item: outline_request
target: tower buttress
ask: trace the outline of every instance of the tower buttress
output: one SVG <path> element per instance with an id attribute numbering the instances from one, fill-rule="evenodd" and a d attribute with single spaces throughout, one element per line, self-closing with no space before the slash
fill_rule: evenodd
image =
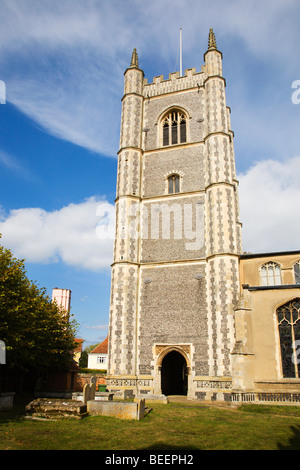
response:
<path id="1" fill-rule="evenodd" d="M 144 72 L 139 68 L 137 50 L 133 50 L 130 67 L 124 72 L 124 95 L 122 99 L 122 108 L 120 142 L 120 148 L 118 154 L 118 166 L 116 200 L 116 229 L 114 251 L 114 258 L 112 268 L 111 303 L 109 334 L 109 373 L 122 375 L 123 374 L 136 375 L 136 315 L 137 311 L 139 264 L 139 240 L 138 236 L 140 204 L 140 173 L 142 154 L 141 142 L 142 138 L 143 82 Z"/>
<path id="2" fill-rule="evenodd" d="M 235 169 L 233 142 L 233 133 L 231 129 L 229 109 L 226 105 L 225 90 L 225 80 L 222 75 L 222 53 L 217 48 L 214 34 L 211 28 L 209 35 L 208 51 L 204 54 L 206 77 L 204 81 L 205 95 L 205 130 L 206 136 L 204 140 L 207 166 L 206 177 L 206 191 L 210 205 L 207 217 L 208 222 L 207 227 L 211 232 L 209 237 L 211 241 L 206 254 L 211 255 L 224 252 L 239 254 L 241 250 L 240 235 L 240 223 L 238 219 L 236 170 Z M 231 232 L 229 237 L 223 237 L 227 231 Z M 218 206 L 218 210 L 212 209 Z"/>
<path id="3" fill-rule="evenodd" d="M 206 136 L 204 139 L 207 169 L 206 174 L 206 231 L 207 249 L 206 253 L 208 274 L 207 281 L 207 291 L 212 328 L 216 333 L 210 338 L 210 376 L 231 376 L 231 349 L 234 343 L 234 327 L 232 306 L 238 301 L 239 283 L 238 279 L 239 265 L 239 255 L 241 251 L 241 243 L 239 213 L 233 143 L 233 133 L 230 128 L 229 109 L 226 105 L 225 90 L 226 85 L 222 73 L 222 53 L 218 51 L 215 36 L 210 28 L 208 44 L 208 49 L 204 55 L 206 77 L 204 81 L 205 95 Z"/>

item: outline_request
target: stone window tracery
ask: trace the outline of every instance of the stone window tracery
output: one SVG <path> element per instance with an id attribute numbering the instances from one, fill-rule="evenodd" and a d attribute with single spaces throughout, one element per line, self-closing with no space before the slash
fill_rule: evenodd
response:
<path id="1" fill-rule="evenodd" d="M 177 110 L 171 110 L 165 116 L 162 121 L 162 142 L 163 146 L 176 145 L 174 144 L 185 143 L 187 140 L 187 128 L 186 130 L 187 122 L 186 115 L 182 112 Z"/>
<path id="2" fill-rule="evenodd" d="M 278 326 L 280 341 L 282 372 L 283 378 L 299 378 L 299 358 L 298 358 L 300 343 L 300 298 L 297 298 L 279 307 L 276 312 L 277 316 Z"/>
<path id="3" fill-rule="evenodd" d="M 261 284 L 265 286 L 277 285 L 281 285 L 282 284 L 281 279 L 281 268 L 279 264 L 274 262 L 270 262 L 266 263 L 260 268 Z"/>

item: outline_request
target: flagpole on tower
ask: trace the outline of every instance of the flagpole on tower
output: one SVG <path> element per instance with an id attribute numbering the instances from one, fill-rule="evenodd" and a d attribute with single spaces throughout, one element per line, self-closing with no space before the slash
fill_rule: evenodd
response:
<path id="1" fill-rule="evenodd" d="M 182 28 L 180 28 L 180 76 L 182 76 Z"/>

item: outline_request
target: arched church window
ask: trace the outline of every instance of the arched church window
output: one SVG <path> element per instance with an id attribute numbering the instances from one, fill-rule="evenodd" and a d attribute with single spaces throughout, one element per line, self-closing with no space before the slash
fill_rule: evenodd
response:
<path id="1" fill-rule="evenodd" d="M 177 110 L 169 111 L 167 115 L 165 115 L 162 121 L 162 128 L 163 146 L 174 145 L 180 143 L 185 143 L 187 139 L 186 121 L 187 122 L 185 114 L 182 112 Z"/>
<path id="2" fill-rule="evenodd" d="M 173 174 L 168 177 L 168 193 L 171 194 L 178 193 L 180 190 L 180 179 L 179 175 Z"/>
<path id="3" fill-rule="evenodd" d="M 299 360 L 297 354 L 299 354 L 300 338 L 300 298 L 296 298 L 278 308 L 276 313 L 277 317 L 280 341 L 282 372 L 284 378 L 299 378 Z"/>
<path id="4" fill-rule="evenodd" d="M 294 265 L 294 272 L 295 284 L 300 284 L 300 260 L 298 260 Z"/>
<path id="5" fill-rule="evenodd" d="M 261 280 L 261 284 L 265 286 L 277 285 L 281 285 L 281 268 L 279 264 L 274 262 L 268 262 L 261 266 L 260 270 Z"/>

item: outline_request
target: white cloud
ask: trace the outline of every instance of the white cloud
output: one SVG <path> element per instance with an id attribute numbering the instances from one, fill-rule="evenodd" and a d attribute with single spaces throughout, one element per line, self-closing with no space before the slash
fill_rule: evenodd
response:
<path id="1" fill-rule="evenodd" d="M 16 257 L 25 258 L 27 262 L 42 263 L 54 263 L 61 260 L 68 265 L 93 271 L 109 267 L 112 261 L 115 210 L 113 205 L 103 200 L 92 197 L 78 204 L 72 204 L 52 212 L 48 212 L 40 208 L 24 208 L 11 211 L 8 215 L 0 209 L 0 232 L 3 236 L 1 243 L 10 248 Z M 243 243 L 243 250 L 256 253 L 261 252 L 284 251 L 300 249 L 300 221 L 299 212 L 300 190 L 300 155 L 283 162 L 268 160 L 256 163 L 247 172 L 237 175 L 240 183 L 239 188 Z"/>
<path id="2" fill-rule="evenodd" d="M 69 75 L 76 74 L 75 66 L 70 63 L 64 77 L 58 77 L 59 72 L 53 70 L 51 76 L 45 77 L 43 71 L 38 71 L 35 78 L 29 77 L 8 80 L 7 87 L 7 99 L 38 123 L 52 135 L 93 151 L 115 157 L 118 149 L 119 120 L 114 117 L 120 113 L 120 104 L 115 95 L 117 89 L 119 99 L 121 92 L 121 87 L 116 86 L 115 90 L 110 90 L 108 85 L 100 91 L 101 71 L 89 63 L 73 84 Z"/>
<path id="3" fill-rule="evenodd" d="M 120 114 L 120 99 L 122 92 L 125 63 L 120 65 L 120 55 L 126 46 L 123 40 L 128 34 L 129 29 L 123 33 L 122 28 L 118 28 L 118 14 L 112 24 L 107 17 L 113 11 L 104 4 L 100 7 L 92 2 L 70 1 L 61 2 L 53 1 L 38 2 L 30 0 L 25 4 L 16 0 L 4 1 L 1 9 L 3 27 L 0 32 L 0 58 L 7 91 L 7 102 L 11 102 L 35 121 L 52 135 L 108 156 L 115 156 L 118 150 L 119 130 L 119 119 L 114 118 Z M 130 60 L 130 48 L 128 48 L 126 59 Z"/>
<path id="4" fill-rule="evenodd" d="M 256 253 L 263 252 L 296 250 L 300 249 L 300 221 L 299 212 L 300 190 L 300 158 L 298 156 L 282 162 L 268 160 L 256 163 L 245 173 L 238 175 L 240 186 L 239 190 L 241 219 L 243 226 L 243 250 Z"/>
<path id="5" fill-rule="evenodd" d="M 56 211 L 48 212 L 40 208 L 24 208 L 11 211 L 8 216 L 1 215 L 0 224 L 0 231 L 3 237 L 0 242 L 10 248 L 16 257 L 27 259 L 25 261 L 36 263 L 52 263 L 60 261 L 74 267 L 95 271 L 109 267 L 112 261 L 113 240 L 110 232 L 104 232 L 102 237 L 98 236 L 97 231 L 103 219 L 103 215 L 107 213 L 105 221 L 113 232 L 114 218 L 114 206 L 105 201 L 92 197 L 79 204 L 71 204 Z"/>
<path id="6" fill-rule="evenodd" d="M 56 0 L 1 0 L 0 54 L 1 70 L 7 82 L 7 99 L 37 122 L 51 134 L 97 152 L 111 156 L 116 156 L 119 137 L 120 101 L 123 91 L 123 72 L 128 65 L 133 47 L 138 47 L 141 65 L 146 62 L 156 74 L 163 73 L 151 64 L 158 61 L 161 67 L 162 58 L 167 67 L 174 67 L 179 41 L 179 27 L 183 27 L 184 53 L 184 65 L 200 67 L 207 42 L 208 28 L 214 26 L 220 50 L 225 39 L 234 37 L 237 46 L 244 44 L 243 55 L 247 50 L 247 60 L 251 55 L 267 61 L 266 65 L 274 60 L 281 65 L 280 73 L 285 74 L 287 70 L 299 71 L 299 60 L 295 54 L 295 44 L 299 43 L 300 33 L 298 26 L 299 6 L 297 0 L 281 0 L 251 1 L 231 0 L 231 2 L 202 0 L 198 2 L 184 2 L 177 0 L 153 0 L 150 5 L 137 0 L 108 2 L 92 0 L 67 0 L 63 2 Z M 246 98 L 240 113 L 235 111 L 235 119 L 239 123 L 241 115 L 246 116 L 247 104 Z M 277 76 L 273 75 L 265 86 L 275 92 Z M 272 114 L 272 110 L 263 118 L 256 112 L 257 129 Z M 239 77 L 247 83 L 248 69 Z M 231 58 L 240 52 L 238 48 L 230 53 Z M 230 59 L 227 53 L 226 61 L 231 74 Z M 260 81 L 260 71 L 256 71 L 255 78 Z M 203 50 L 199 57 L 199 49 Z"/>

